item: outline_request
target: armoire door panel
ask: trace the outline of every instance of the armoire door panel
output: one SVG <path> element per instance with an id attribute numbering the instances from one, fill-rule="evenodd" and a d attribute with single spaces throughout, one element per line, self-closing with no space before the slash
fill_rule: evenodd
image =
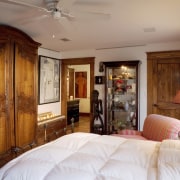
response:
<path id="1" fill-rule="evenodd" d="M 28 113 L 20 111 L 18 111 L 17 119 L 16 124 L 16 145 L 17 147 L 26 148 L 28 146 L 29 146 L 34 143 L 35 139 L 34 139 L 35 137 L 34 136 L 36 132 L 36 127 L 35 129 L 34 122 L 35 116 L 33 114 L 35 113 Z"/>
<path id="2" fill-rule="evenodd" d="M 23 48 L 23 51 L 21 51 L 22 45 L 16 43 L 15 50 L 15 70 L 16 68 L 15 75 L 15 114 L 16 122 L 15 120 L 16 132 L 16 146 L 22 148 L 27 146 L 35 141 L 36 133 L 35 133 L 37 122 L 36 124 L 37 118 L 37 105 L 36 96 L 37 98 L 36 86 L 37 82 L 36 81 L 36 70 L 37 66 L 36 57 L 32 52 L 29 56 L 29 49 Z"/>
<path id="3" fill-rule="evenodd" d="M 10 119 L 11 115 L 8 110 L 9 107 L 7 106 L 11 106 L 10 102 L 12 98 L 11 94 L 9 92 L 9 87 L 11 87 L 11 79 L 10 77 L 11 75 L 9 71 L 9 67 L 11 62 L 8 55 L 9 55 L 10 48 L 9 43 L 6 42 L 2 40 L 0 42 L 0 155 L 11 149 L 11 137 L 9 132 L 11 131 L 11 126 Z"/>
<path id="4" fill-rule="evenodd" d="M 10 150 L 10 146 L 8 146 L 8 144 L 6 140 L 7 140 L 6 133 L 7 135 L 8 130 L 7 126 L 7 122 L 6 122 L 7 120 L 5 114 L 3 115 L 2 111 L 1 113 L 0 118 L 0 154 L 1 154 L 5 153 L 9 148 Z"/>

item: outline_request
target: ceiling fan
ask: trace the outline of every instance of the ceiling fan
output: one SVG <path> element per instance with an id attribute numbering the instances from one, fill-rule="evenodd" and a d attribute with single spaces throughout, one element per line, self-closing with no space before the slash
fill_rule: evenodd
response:
<path id="1" fill-rule="evenodd" d="M 47 15 L 53 15 L 51 16 L 55 19 L 59 19 L 63 17 L 65 17 L 70 20 L 73 20 L 75 17 L 71 14 L 70 13 L 67 9 L 63 9 L 61 6 L 61 2 L 63 2 L 64 1 L 50 0 L 44 0 L 45 7 L 38 6 L 33 4 L 22 1 L 16 0 L 0 0 L 0 2 L 2 2 L 4 3 L 18 5 L 27 7 L 40 10 L 41 11 Z M 75 0 L 67 0 L 70 2 L 68 3 L 65 4 L 69 6 L 71 2 L 72 5 Z"/>
<path id="2" fill-rule="evenodd" d="M 69 10 L 73 5 L 75 3 L 79 5 L 86 5 L 84 4 L 90 5 L 94 4 L 95 6 L 97 3 L 97 1 L 91 0 L 91 1 L 73 0 L 43 0 L 45 6 L 44 7 L 35 5 L 31 3 L 23 2 L 25 1 L 15 0 L 0 0 L 0 2 L 17 5 L 23 6 L 39 10 L 46 14 L 41 18 L 52 16 L 55 19 L 65 18 L 71 21 L 72 21 L 76 19 L 75 17 Z M 88 15 L 92 14 L 98 16 L 109 17 L 109 14 L 96 12 L 87 12 L 83 11 L 83 12 L 88 14 Z M 37 17 L 37 19 L 40 19 L 40 17 Z M 103 3 L 103 1 L 100 2 Z M 88 3 L 91 2 L 91 4 Z M 98 3 L 99 5 L 99 2 Z"/>

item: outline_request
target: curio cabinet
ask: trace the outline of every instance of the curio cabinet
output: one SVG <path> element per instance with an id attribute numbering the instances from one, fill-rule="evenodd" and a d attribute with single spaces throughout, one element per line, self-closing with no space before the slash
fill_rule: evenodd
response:
<path id="1" fill-rule="evenodd" d="M 103 63 L 105 67 L 105 80 L 106 78 L 105 85 L 105 128 L 106 134 L 116 133 L 120 130 L 125 129 L 133 129 L 137 130 L 139 125 L 138 118 L 138 103 L 139 105 L 138 99 L 139 101 L 138 92 L 138 79 L 139 61 L 120 61 L 116 62 L 112 61 L 113 62 L 103 62 Z"/>

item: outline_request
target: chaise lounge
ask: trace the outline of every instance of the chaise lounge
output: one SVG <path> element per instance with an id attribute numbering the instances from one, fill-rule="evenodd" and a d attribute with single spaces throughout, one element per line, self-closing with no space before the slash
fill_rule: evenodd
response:
<path id="1" fill-rule="evenodd" d="M 170 117 L 162 115 L 155 114 L 151 114 L 147 116 L 144 122 L 143 130 L 142 131 L 132 130 L 127 130 L 129 129 L 119 131 L 118 134 L 112 134 L 113 136 L 117 136 L 127 138 L 137 139 L 146 140 L 161 141 L 167 139 L 179 139 L 180 133 L 180 120 Z"/>

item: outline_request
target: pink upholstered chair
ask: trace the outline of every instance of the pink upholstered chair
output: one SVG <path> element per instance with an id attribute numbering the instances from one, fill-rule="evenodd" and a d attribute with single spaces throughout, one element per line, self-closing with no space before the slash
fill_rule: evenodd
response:
<path id="1" fill-rule="evenodd" d="M 147 116 L 144 122 L 143 130 L 142 131 L 130 130 L 122 130 L 117 133 L 119 134 L 113 134 L 111 135 L 118 136 L 128 138 L 138 139 L 151 140 L 157 141 L 161 141 L 165 139 L 178 139 L 180 134 L 180 120 L 171 117 L 155 114 L 151 114 Z"/>

